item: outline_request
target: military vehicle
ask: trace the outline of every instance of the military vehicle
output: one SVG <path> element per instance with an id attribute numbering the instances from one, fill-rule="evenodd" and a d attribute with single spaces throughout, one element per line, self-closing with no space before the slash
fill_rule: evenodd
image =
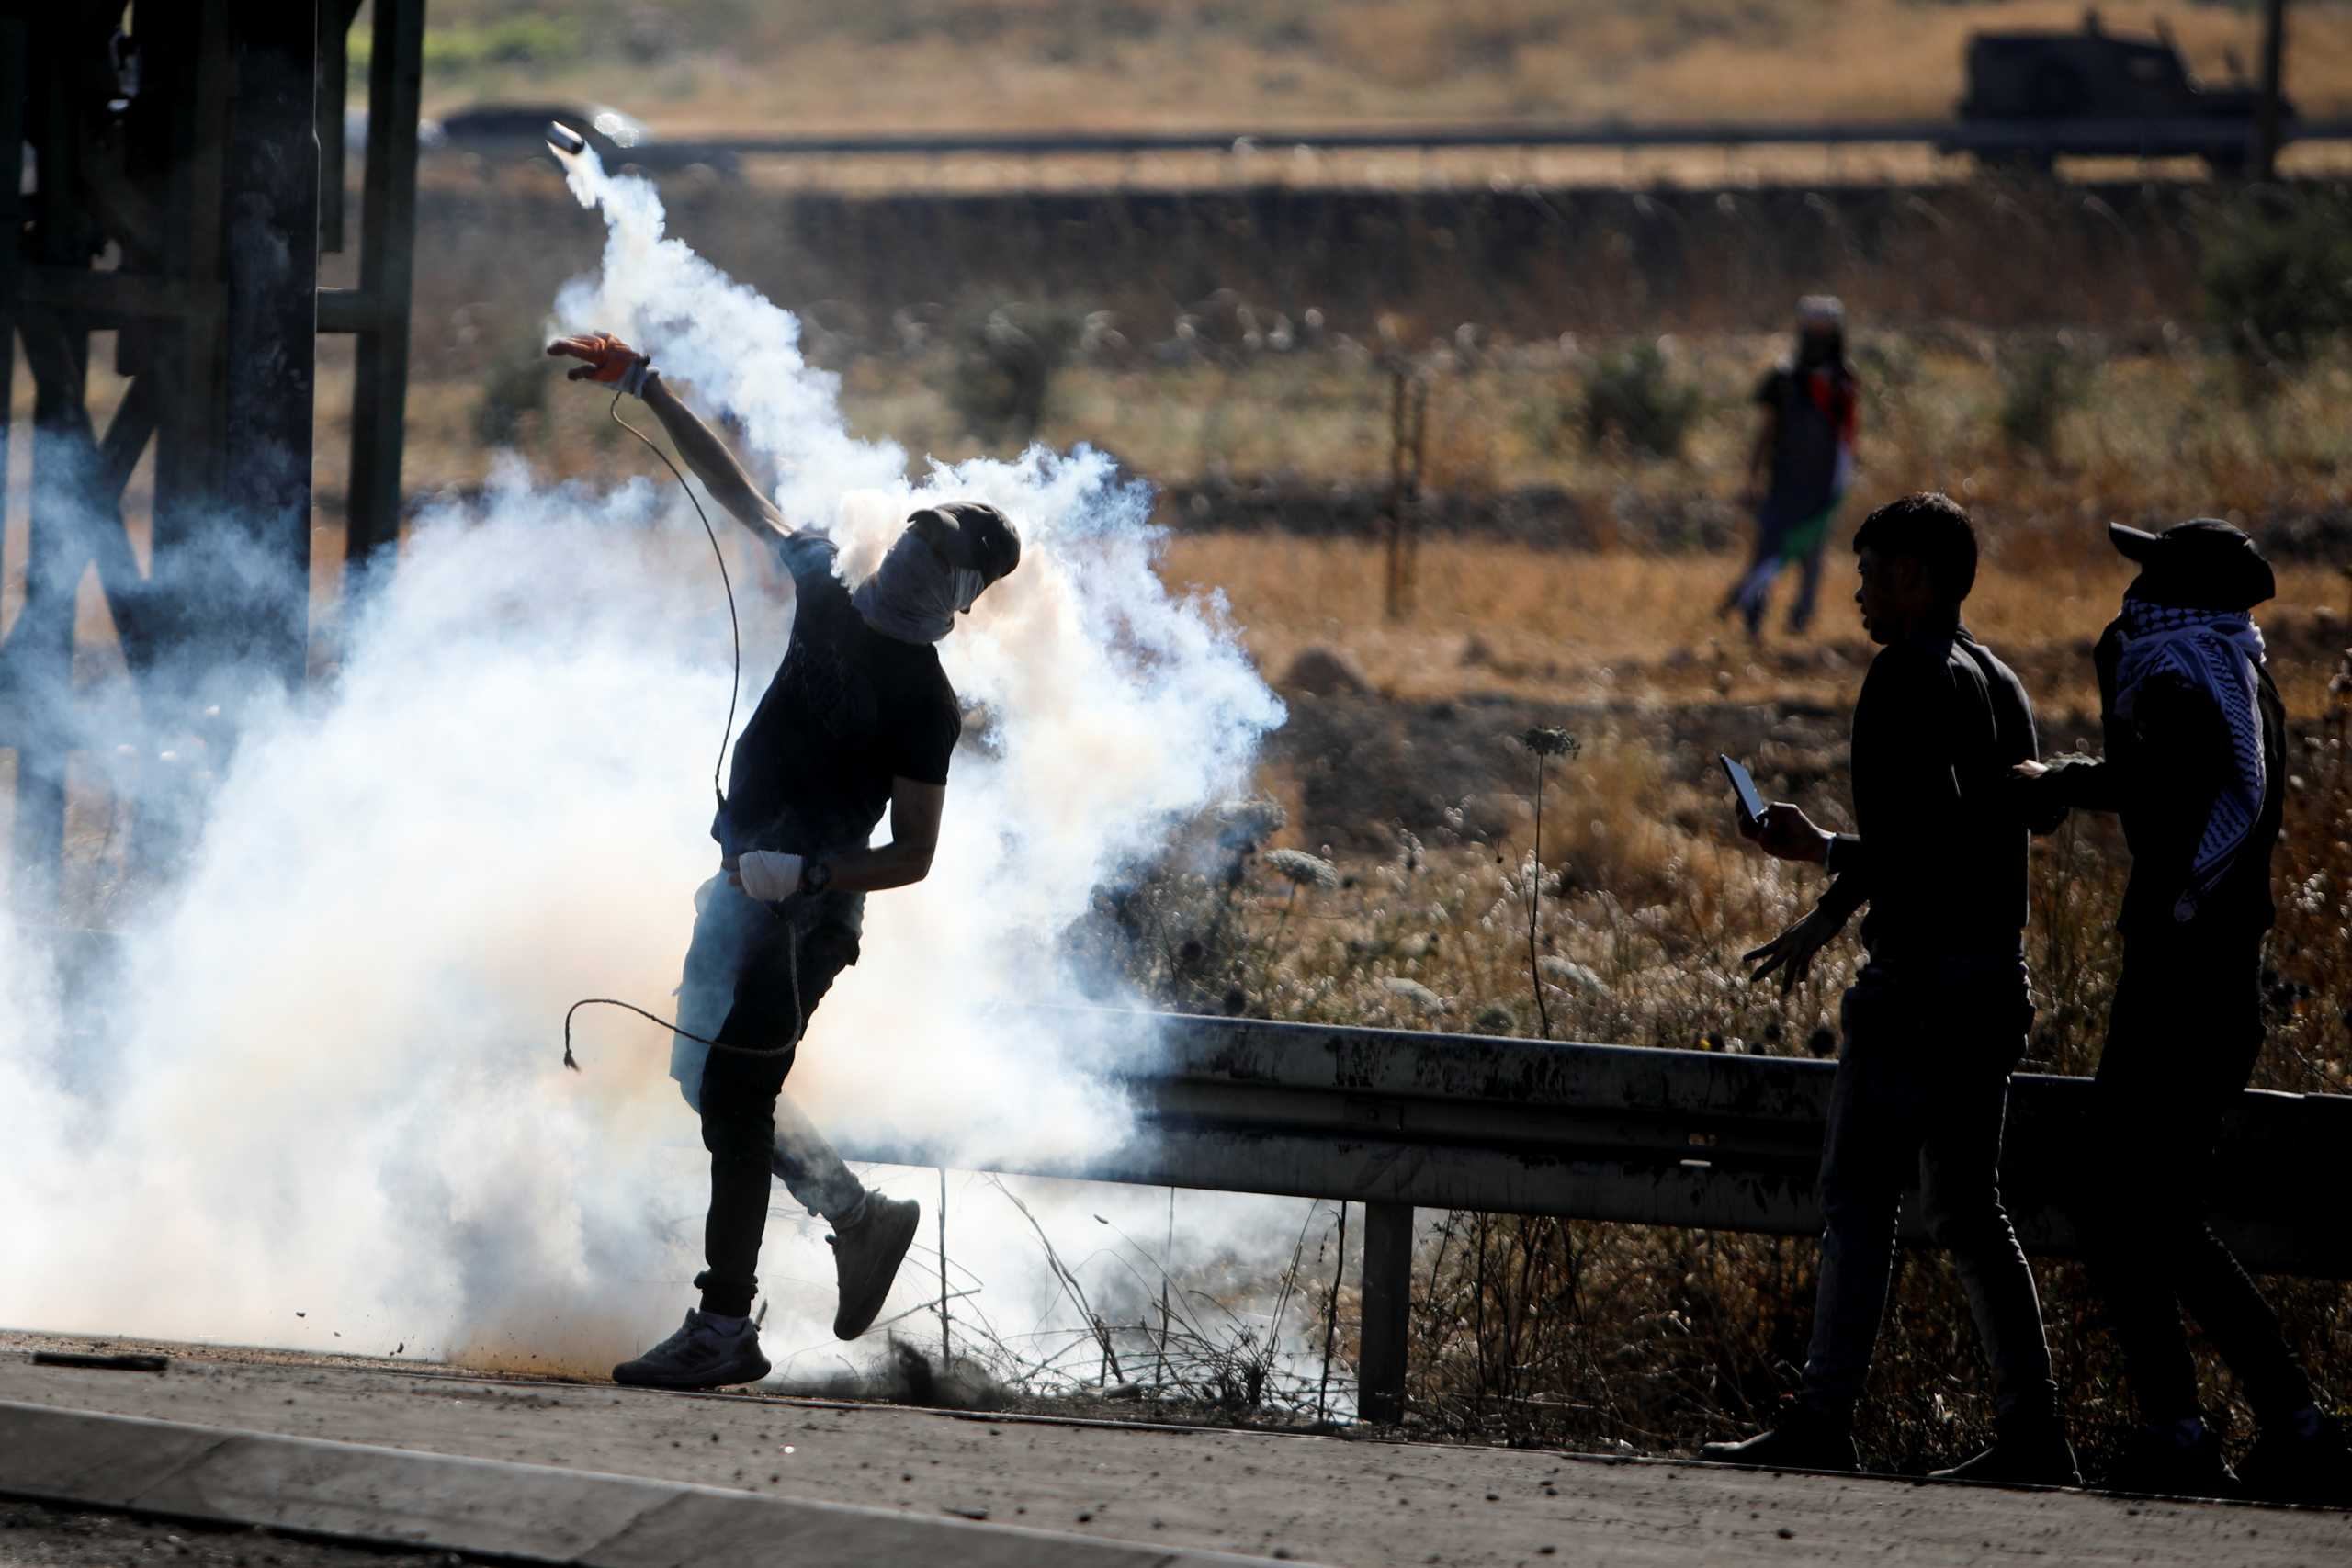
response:
<path id="1" fill-rule="evenodd" d="M 2110 34 L 2091 11 L 2080 31 L 2018 31 L 1974 34 L 1965 51 L 1967 93 L 1956 108 L 1961 124 L 1969 130 L 2038 128 L 2014 146 L 1987 148 L 1981 138 L 1956 138 L 1943 151 L 1972 150 L 1984 162 L 2047 170 L 2056 156 L 2188 151 L 2199 153 L 2217 175 L 2242 172 L 2248 159 L 2261 96 L 2232 57 L 2234 84 L 2207 87 L 2189 72 L 2168 29 L 2159 21 L 2154 37 Z M 2281 101 L 2282 121 L 2294 111 Z"/>

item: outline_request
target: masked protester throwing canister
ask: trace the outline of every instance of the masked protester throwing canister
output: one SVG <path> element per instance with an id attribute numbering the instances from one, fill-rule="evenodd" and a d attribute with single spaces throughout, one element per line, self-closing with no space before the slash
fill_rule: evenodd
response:
<path id="1" fill-rule="evenodd" d="M 620 1382 L 690 1390 L 756 1382 L 770 1371 L 751 1319 L 772 1176 L 831 1225 L 840 1296 L 834 1330 L 844 1340 L 862 1335 L 878 1312 L 916 1229 L 920 1205 L 867 1191 L 780 1090 L 809 1017 L 838 975 L 858 958 L 865 895 L 922 881 L 937 843 L 960 709 L 934 648 L 983 590 L 1018 565 L 1020 538 L 1003 513 L 983 503 L 952 502 L 917 512 L 876 571 L 853 591 L 838 575 L 836 546 L 821 533 L 790 526 L 725 446 L 666 386 L 647 357 L 606 334 L 561 339 L 548 353 L 584 360 L 570 378 L 616 386 L 641 398 L 717 502 L 772 548 L 795 582 L 797 603 L 787 652 L 735 748 L 727 792 L 713 825 L 721 868 L 695 895 L 696 919 L 679 996 L 671 1073 L 699 1116 L 712 1170 L 701 1301 L 670 1338 L 614 1371 Z M 868 847 L 887 809 L 890 840 Z M 712 1049 L 689 1034 L 763 1054 Z"/>

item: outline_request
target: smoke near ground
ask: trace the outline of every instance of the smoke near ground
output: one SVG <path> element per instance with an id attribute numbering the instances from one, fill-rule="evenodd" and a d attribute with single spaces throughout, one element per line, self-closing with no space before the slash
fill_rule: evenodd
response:
<path id="1" fill-rule="evenodd" d="M 398 563 L 343 606 L 338 674 L 304 696 L 258 705 L 212 794 L 184 875 L 131 926 L 101 1028 L 67 1016 L 30 942 L 0 953 L 0 1323 L 467 1358 L 596 1372 L 674 1324 L 697 1253 L 706 1175 L 693 1119 L 666 1077 L 667 1035 L 616 1012 L 582 1015 L 579 1077 L 561 1070 L 557 1026 L 573 998 L 614 994 L 666 1011 L 702 881 L 715 870 L 709 774 L 727 704 L 727 615 L 700 526 L 674 487 L 557 488 L 513 464 L 476 500 L 427 512 Z M 1258 740 L 1283 715 L 1213 604 L 1171 601 L 1153 573 L 1146 496 L 1096 453 L 976 463 L 908 480 L 903 453 L 845 430 L 830 378 L 804 365 L 795 321 L 666 236 L 652 187 L 582 168 L 572 181 L 611 226 L 601 270 L 563 291 L 550 329 L 609 329 L 649 349 L 701 410 L 731 420 L 792 520 L 833 529 L 853 577 L 875 562 L 912 506 L 955 496 L 995 502 L 1021 524 L 1025 558 L 942 649 L 958 692 L 987 713 L 957 756 L 943 844 L 929 882 L 872 899 L 863 960 L 825 1002 L 787 1089 L 846 1148 L 916 1148 L 947 1165 L 1080 1164 L 1126 1134 L 1126 1111 L 1103 1073 L 1148 1042 L 1054 1022 L 1037 1006 L 1081 997 L 1056 946 L 1102 882 L 1157 851 L 1179 824 L 1247 783 Z M 955 1285 L 1023 1314 L 1069 1311 L 1023 1218 L 961 1177 L 949 1242 Z M 776 1224 L 763 1263 L 772 1353 L 820 1345 L 831 1305 L 831 1260 L 804 1226 Z M 756 699 L 789 631 L 790 583 L 727 536 L 743 622 L 745 712 Z M 1047 1225 L 1083 1211 L 1154 1232 L 1166 1197 L 1049 1186 L 1035 1204 Z M 935 1204 L 935 1177 L 899 1171 L 888 1184 Z M 1216 1223 L 1255 1227 L 1267 1206 L 1238 1201 Z"/>

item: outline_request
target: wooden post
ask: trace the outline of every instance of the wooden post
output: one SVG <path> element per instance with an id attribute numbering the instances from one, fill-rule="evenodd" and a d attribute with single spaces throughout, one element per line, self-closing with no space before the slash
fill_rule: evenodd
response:
<path id="1" fill-rule="evenodd" d="M 0 245 L 0 574 L 5 574 L 7 477 L 21 246 L 13 244 Z M 22 17 L 0 16 L 0 148 L 20 149 L 23 143 L 27 30 Z M 19 170 L 11 164 L 6 179 L 0 179 L 0 234 L 21 234 L 25 217 Z M 0 749 L 16 750 L 21 743 L 12 726 L 0 721 Z M 0 692 L 8 685 L 7 638 L 0 632 Z"/>
<path id="2" fill-rule="evenodd" d="M 375 550 L 397 540 L 401 516 L 401 477 L 410 336 L 416 172 L 424 0 L 374 0 L 368 98 L 369 129 L 361 231 L 360 290 L 372 314 L 356 347 L 346 571 L 360 570 Z"/>
<path id="3" fill-rule="evenodd" d="M 167 165 L 168 195 L 162 271 L 211 299 L 222 271 L 222 175 L 234 96 L 234 73 L 228 38 L 225 0 L 204 0 L 198 5 L 165 10 L 157 19 L 182 67 L 153 89 L 171 93 L 170 125 L 175 143 Z M 222 322 L 219 310 L 195 310 L 178 323 L 178 332 L 158 332 L 155 363 L 162 380 L 155 457 L 152 559 L 158 565 L 175 562 L 183 551 L 201 551 L 220 504 Z M 175 642 L 184 635 L 183 616 L 175 605 L 168 636 Z"/>
<path id="4" fill-rule="evenodd" d="M 1391 404 L 1392 441 L 1385 593 L 1385 615 L 1393 622 L 1410 615 L 1423 463 L 1425 456 L 1428 379 L 1407 366 L 1394 370 Z"/>
<path id="5" fill-rule="evenodd" d="M 1408 1340 L 1414 1209 L 1408 1204 L 1374 1201 L 1366 1203 L 1362 1284 L 1361 1357 L 1359 1373 L 1359 1414 L 1363 1420 L 1390 1425 L 1402 1419 Z"/>
<path id="6" fill-rule="evenodd" d="M 2273 178 L 2279 147 L 2285 44 L 2285 20 L 2286 0 L 2266 0 L 2261 91 L 2257 112 L 2252 174 L 2255 178 L 2267 181 Z"/>
<path id="7" fill-rule="evenodd" d="M 317 0 L 317 44 L 315 68 L 315 119 L 321 166 L 319 247 L 322 253 L 340 253 L 345 243 L 345 108 L 348 70 L 347 37 L 359 0 Z"/>
<path id="8" fill-rule="evenodd" d="M 236 94 L 226 158 L 225 254 L 224 499 L 228 532 L 250 544 L 254 553 L 244 570 L 206 575 L 215 602 L 199 607 L 209 624 L 202 639 L 214 660 L 254 658 L 288 686 L 300 685 L 306 675 L 315 367 L 319 156 L 315 115 L 317 11 L 310 5 L 232 8 Z"/>
<path id="9" fill-rule="evenodd" d="M 70 718 L 76 591 L 87 557 L 80 546 L 90 440 L 84 390 L 87 366 L 88 334 L 50 315 L 25 322 L 28 366 L 34 381 L 29 512 L 23 604 L 8 638 L 11 707 L 16 712 L 17 763 L 13 819 L 15 907 L 19 917 L 37 924 L 55 924 L 60 913 L 72 729 Z"/>
<path id="10" fill-rule="evenodd" d="M 45 308 L 24 315 L 19 322 L 34 387 L 24 600 L 6 644 L 17 763 L 11 833 L 15 872 L 11 900 L 19 917 L 35 924 L 54 924 L 60 910 L 71 735 L 70 714 L 76 590 L 86 555 L 79 547 L 91 441 L 85 395 L 89 333 L 84 321 Z M 38 109 L 43 148 L 28 249 L 46 270 L 87 267 L 94 246 L 88 209 L 76 183 L 83 138 L 74 105 L 66 94 L 47 84 L 23 109 L 28 122 Z"/>
<path id="11" fill-rule="evenodd" d="M 166 672 L 165 680 L 142 686 L 147 716 L 164 734 L 187 722 L 198 685 L 208 598 L 188 591 L 216 545 L 221 514 L 224 438 L 223 186 L 237 82 L 226 0 L 194 0 L 140 18 L 149 60 L 141 97 L 151 101 L 136 146 L 159 197 L 159 274 L 185 290 L 190 307 L 175 320 L 158 321 L 150 333 L 144 380 L 153 381 L 155 420 L 149 592 L 143 596 L 137 638 L 144 669 Z M 144 769 L 136 781 L 126 862 L 133 877 L 160 878 L 182 863 L 194 818 L 181 795 L 188 782 L 181 770 L 163 762 L 149 743 Z"/>

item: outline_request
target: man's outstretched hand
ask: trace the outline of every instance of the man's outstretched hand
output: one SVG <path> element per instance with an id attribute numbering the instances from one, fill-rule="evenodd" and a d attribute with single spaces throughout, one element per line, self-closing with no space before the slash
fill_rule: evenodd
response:
<path id="1" fill-rule="evenodd" d="M 1756 965 L 1748 976 L 1751 983 L 1760 981 L 1778 970 L 1784 996 L 1807 975 L 1817 953 L 1840 932 L 1844 923 L 1815 908 L 1767 943 L 1744 954 L 1740 962 Z"/>
<path id="2" fill-rule="evenodd" d="M 1778 859 L 1814 863 L 1825 863 L 1831 836 L 1813 823 L 1799 807 L 1785 801 L 1770 805 L 1760 818 L 1750 819 L 1741 816 L 1737 826 L 1743 837 L 1758 845 L 1767 853 Z"/>
<path id="3" fill-rule="evenodd" d="M 548 356 L 578 358 L 587 363 L 569 370 L 566 379 L 574 381 L 590 380 L 607 385 L 618 384 L 637 367 L 649 357 L 610 333 L 594 333 L 561 338 L 550 344 L 546 350 Z"/>
<path id="4" fill-rule="evenodd" d="M 2061 771 L 2035 760 L 2018 762 L 2005 784 L 2004 803 L 2018 817 L 2030 832 L 2041 836 L 2054 832 L 2069 815 L 2069 807 L 2058 788 Z"/>

